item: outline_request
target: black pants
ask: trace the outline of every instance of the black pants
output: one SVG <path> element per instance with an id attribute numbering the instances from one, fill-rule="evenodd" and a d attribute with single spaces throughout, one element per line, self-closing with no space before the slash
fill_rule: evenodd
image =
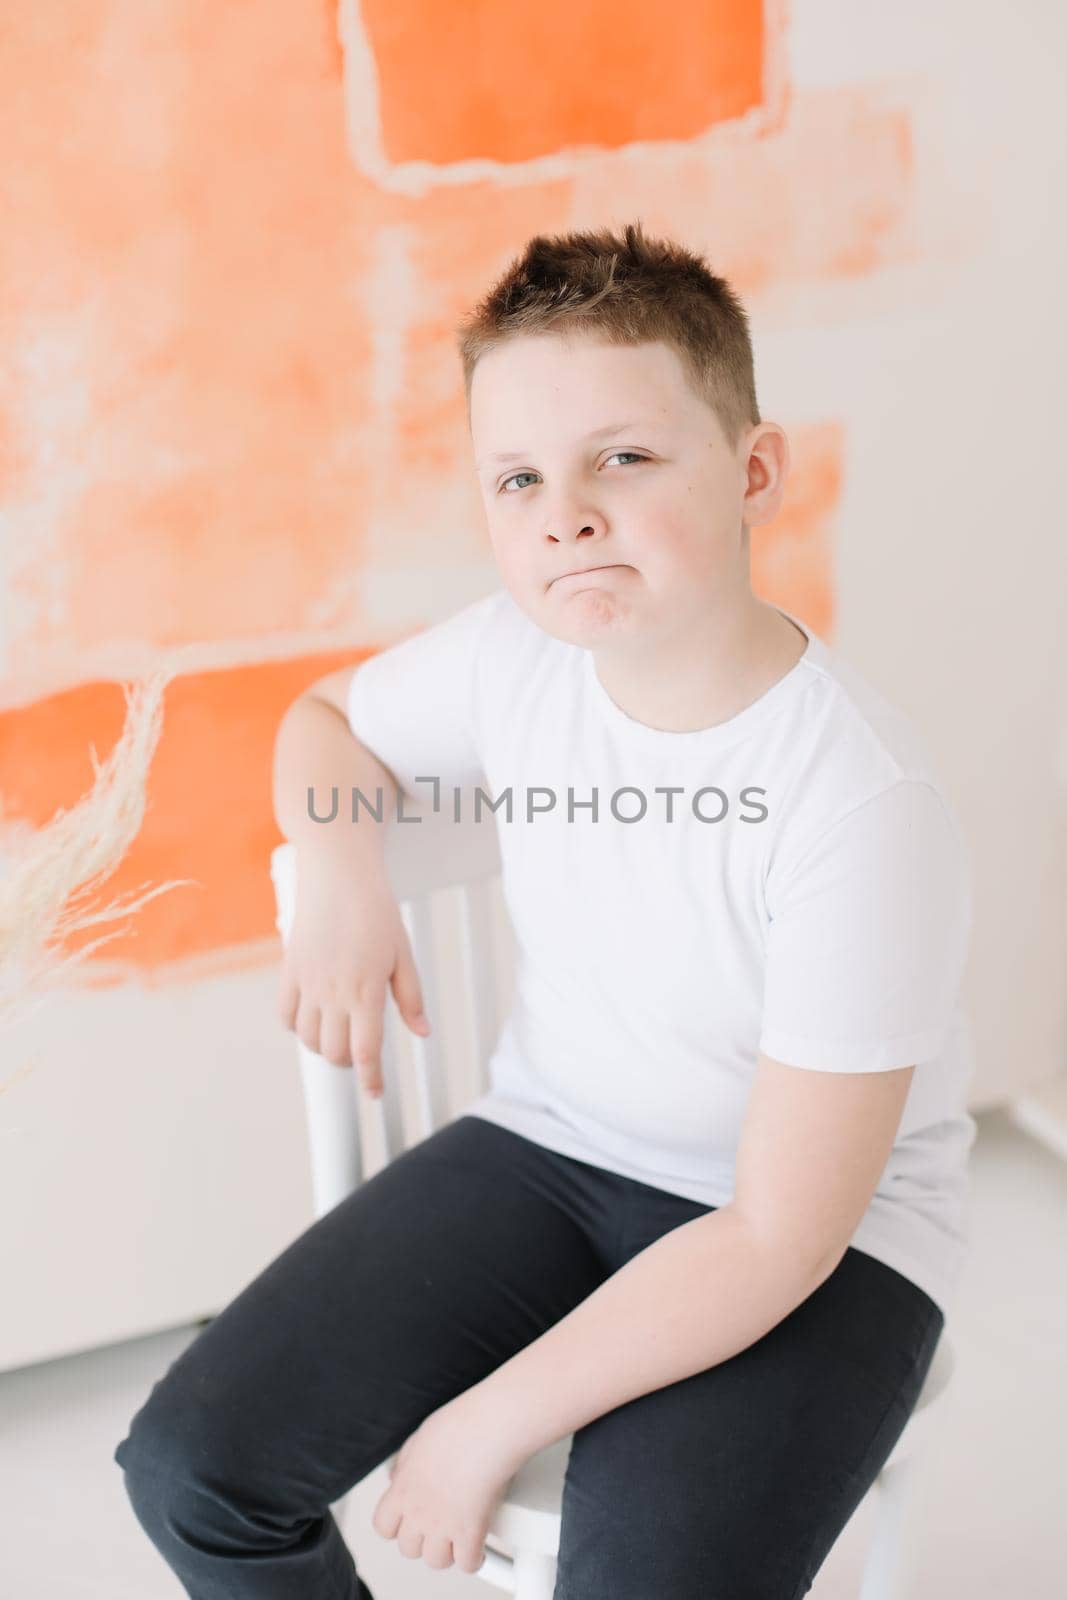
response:
<path id="1" fill-rule="evenodd" d="M 208 1325 L 153 1387 L 114 1454 L 141 1527 L 195 1600 L 372 1600 L 328 1507 L 396 1450 L 428 1414 L 479 1381 L 554 1324 L 640 1251 L 671 1229 L 713 1209 L 559 1154 L 476 1116 L 460 1116 L 393 1161 L 299 1236 Z M 798 1600 L 895 1445 L 920 1392 L 944 1322 L 940 1308 L 908 1278 L 851 1247 L 831 1277 L 766 1335 L 728 1360 L 622 1405 L 575 1432 L 565 1484 L 556 1600 Z"/>

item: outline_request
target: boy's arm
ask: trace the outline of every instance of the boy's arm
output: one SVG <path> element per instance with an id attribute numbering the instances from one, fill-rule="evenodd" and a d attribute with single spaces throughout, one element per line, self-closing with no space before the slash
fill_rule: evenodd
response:
<path id="1" fill-rule="evenodd" d="M 358 787 L 377 810 L 377 789 L 382 789 L 382 822 L 391 817 L 396 805 L 396 784 L 392 774 L 353 733 L 346 712 L 348 690 L 357 667 L 346 667 L 317 681 L 286 709 L 275 739 L 273 766 L 273 804 L 277 826 L 301 855 L 310 849 L 318 856 L 325 851 L 358 865 L 361 870 L 384 874 L 384 827 L 377 827 L 365 805 L 360 807 L 358 824 L 352 821 L 351 790 Z M 337 791 L 336 816 L 331 817 L 333 790 Z M 313 795 L 314 815 L 309 804 L 309 789 Z"/>
<path id="2" fill-rule="evenodd" d="M 400 791 L 424 804 L 436 793 L 431 783 L 461 787 L 483 777 L 473 724 L 475 664 L 484 628 L 499 609 L 499 591 L 350 666 L 345 666 L 315 681 L 288 709 L 279 728 L 274 751 L 274 811 L 280 831 L 301 851 L 310 846 L 319 859 L 325 843 L 370 864 L 383 864 L 385 827 L 376 827 L 366 806 L 360 805 L 358 822 L 352 821 L 351 790 L 358 787 L 377 811 L 376 790 L 382 788 L 382 823 L 396 816 Z M 338 817 L 330 824 L 309 816 L 308 789 L 314 789 L 316 815 L 329 816 L 333 788 L 338 790 Z"/>
<path id="3" fill-rule="evenodd" d="M 483 1418 L 486 1431 L 506 1437 L 517 1467 L 537 1451 L 632 1399 L 721 1363 L 760 1339 L 813 1293 L 839 1264 L 873 1194 L 893 1145 L 914 1067 L 876 1073 L 825 1073 L 788 1067 L 761 1054 L 738 1153 L 734 1200 L 669 1232 L 637 1255 L 549 1330 L 459 1398 Z"/>

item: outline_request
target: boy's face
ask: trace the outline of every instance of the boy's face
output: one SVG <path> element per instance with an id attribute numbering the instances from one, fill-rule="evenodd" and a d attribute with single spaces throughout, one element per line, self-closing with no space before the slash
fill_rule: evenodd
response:
<path id="1" fill-rule="evenodd" d="M 514 337 L 478 360 L 471 383 L 470 421 L 475 467 L 486 511 L 490 540 L 504 583 L 523 611 L 553 636 L 583 646 L 669 637 L 679 629 L 706 627 L 708 618 L 742 591 L 749 595 L 749 560 L 741 525 L 770 519 L 781 499 L 782 483 L 768 482 L 758 469 L 750 482 L 749 460 L 755 435 L 778 434 L 771 456 L 786 445 L 775 423 L 751 429 L 732 451 L 712 410 L 692 391 L 675 350 L 661 342 L 615 347 L 584 337 L 546 335 Z"/>

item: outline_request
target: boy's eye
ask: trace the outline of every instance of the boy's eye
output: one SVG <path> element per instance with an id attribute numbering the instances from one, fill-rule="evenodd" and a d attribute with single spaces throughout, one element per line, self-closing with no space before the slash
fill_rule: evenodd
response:
<path id="1" fill-rule="evenodd" d="M 537 476 L 531 473 L 517 473 L 502 481 L 498 492 L 507 493 L 507 485 L 521 478 Z M 628 456 L 637 461 L 644 461 L 648 459 L 636 452 L 626 451 L 614 452 L 608 457 L 608 461 L 620 456 Z"/>

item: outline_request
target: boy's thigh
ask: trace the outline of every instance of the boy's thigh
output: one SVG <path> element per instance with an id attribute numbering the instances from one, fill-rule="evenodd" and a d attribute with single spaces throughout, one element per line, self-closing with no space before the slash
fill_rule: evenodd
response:
<path id="1" fill-rule="evenodd" d="M 205 1482 L 221 1493 L 237 1482 L 245 1499 L 293 1513 L 322 1511 L 391 1454 L 430 1412 L 479 1381 L 563 1316 L 604 1278 L 583 1231 L 552 1195 L 551 1174 L 534 1147 L 480 1118 L 461 1117 L 402 1153 L 293 1241 L 208 1324 L 153 1387 L 114 1455 L 124 1470 Z"/>
<path id="2" fill-rule="evenodd" d="M 807 1592 L 824 1559 L 890 1454 L 920 1394 L 944 1322 L 939 1308 L 902 1276 L 852 1248 L 835 1271 L 813 1295 L 759 1341 L 722 1363 L 618 1407 L 576 1432 L 567 1469 L 555 1600 L 646 1600 L 654 1594 L 677 1600 L 796 1600 Z"/>

